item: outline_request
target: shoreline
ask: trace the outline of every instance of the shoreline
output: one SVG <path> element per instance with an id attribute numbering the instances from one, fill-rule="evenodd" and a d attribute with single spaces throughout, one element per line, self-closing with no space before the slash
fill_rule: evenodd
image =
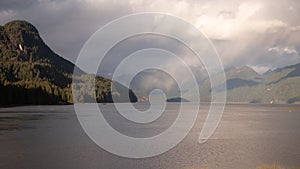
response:
<path id="1" fill-rule="evenodd" d="M 4 105 L 0 105 L 0 108 L 20 107 L 33 106 L 59 106 L 70 105 L 74 105 L 74 103 L 63 103 L 61 104 L 18 104 Z M 238 102 L 226 102 L 225 105 L 271 105 L 269 106 L 273 105 L 277 106 L 284 105 L 293 105 L 300 106 L 300 102 L 298 103 L 291 103 L 293 104 L 287 103 L 275 103 L 271 104 L 265 103 L 256 103 Z M 113 102 L 98 102 L 98 104 L 111 104 L 115 102 Z M 179 103 L 183 103 L 181 102 L 166 102 L 167 104 L 171 103 L 171 104 L 175 103 L 175 104 Z M 202 104 L 210 104 L 210 102 L 200 102 L 200 106 Z M 147 102 L 132 102 L 135 103 L 149 103 Z M 185 103 L 194 103 L 192 102 L 182 102 Z M 128 103 L 133 103 L 131 102 L 125 102 Z M 119 103 L 121 102 L 116 102 Z"/>

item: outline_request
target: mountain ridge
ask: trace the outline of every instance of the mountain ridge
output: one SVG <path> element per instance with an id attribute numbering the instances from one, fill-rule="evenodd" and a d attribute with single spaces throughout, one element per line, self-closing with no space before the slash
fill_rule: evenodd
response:
<path id="1" fill-rule="evenodd" d="M 238 102 L 243 103 L 251 103 L 274 104 L 285 104 L 300 103 L 300 90 L 298 86 L 300 86 L 300 63 L 283 67 L 270 71 L 266 74 L 260 74 L 256 72 L 251 68 L 237 68 L 231 69 L 225 72 L 226 76 L 227 90 L 227 102 L 234 103 Z M 204 83 L 200 84 L 200 92 L 205 99 L 204 101 L 210 101 L 210 84 L 208 78 Z M 225 92 L 223 91 L 217 91 L 218 92 Z M 212 78 L 218 78 L 217 76 Z"/>

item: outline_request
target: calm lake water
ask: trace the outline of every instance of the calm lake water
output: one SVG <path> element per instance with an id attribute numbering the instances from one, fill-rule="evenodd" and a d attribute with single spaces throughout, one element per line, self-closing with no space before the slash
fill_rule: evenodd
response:
<path id="1" fill-rule="evenodd" d="M 167 152 L 158 156 L 142 159 L 133 159 L 120 157 L 107 152 L 98 146 L 85 134 L 78 121 L 72 105 L 66 106 L 30 106 L 7 108 L 0 108 L 0 169 L 73 169 L 168 169 L 192 169 L 196 168 L 223 169 L 252 169 L 264 164 L 278 164 L 291 168 L 300 167 L 300 106 L 292 105 L 227 105 L 220 124 L 213 136 L 204 144 L 198 144 L 198 137 L 207 113 L 209 105 L 203 105 L 193 128 L 184 140 L 174 148 Z M 153 123 L 145 125 L 133 125 L 118 114 L 111 104 L 101 105 L 106 118 L 115 129 L 130 136 L 139 137 L 147 137 L 155 135 L 167 129 L 177 116 L 178 103 L 169 103 L 166 108 L 166 113 Z M 136 105 L 139 109 L 147 108 L 147 104 Z"/>

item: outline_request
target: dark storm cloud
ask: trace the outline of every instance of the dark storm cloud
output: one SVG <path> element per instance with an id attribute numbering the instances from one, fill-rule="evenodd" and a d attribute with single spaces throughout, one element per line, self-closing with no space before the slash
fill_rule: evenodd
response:
<path id="1" fill-rule="evenodd" d="M 16 0 L 4 0 L 0 1 L 0 9 L 1 11 L 6 10 L 23 10 L 23 9 L 33 5 L 38 2 L 36 1 L 38 0 L 28 0 L 24 1 Z"/>

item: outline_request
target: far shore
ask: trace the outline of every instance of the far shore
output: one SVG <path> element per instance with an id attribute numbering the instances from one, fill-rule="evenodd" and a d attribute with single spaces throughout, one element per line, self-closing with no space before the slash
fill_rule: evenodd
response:
<path id="1" fill-rule="evenodd" d="M 225 105 L 252 105 L 269 106 L 300 106 L 300 102 L 292 103 L 293 104 L 283 103 L 275 103 L 271 104 L 265 103 L 256 103 L 238 102 L 226 102 Z M 21 107 L 30 106 L 61 106 L 70 105 L 74 105 L 74 103 L 63 103 L 59 104 L 16 104 L 4 105 L 0 105 L 0 109 L 3 108 Z M 168 104 L 180 103 L 182 102 L 165 102 Z M 204 104 L 206 105 L 211 103 L 209 102 L 200 102 L 200 104 Z M 100 104 L 111 104 L 106 102 L 100 102 L 102 103 L 97 103 Z M 137 103 L 149 103 L 147 102 L 134 102 Z M 191 103 L 193 102 L 189 102 L 187 103 Z M 184 101 L 183 103 L 185 103 Z"/>

